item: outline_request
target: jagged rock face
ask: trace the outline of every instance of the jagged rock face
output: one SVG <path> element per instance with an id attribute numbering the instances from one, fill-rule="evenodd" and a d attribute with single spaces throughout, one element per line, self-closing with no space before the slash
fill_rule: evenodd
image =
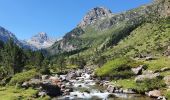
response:
<path id="1" fill-rule="evenodd" d="M 37 49 L 41 49 L 49 47 L 56 41 L 54 40 L 49 38 L 45 32 L 41 32 L 39 33 L 31 38 L 32 39 L 27 40 L 27 43 L 31 45 L 36 47 Z"/>
<path id="2" fill-rule="evenodd" d="M 112 12 L 109 10 L 103 7 L 98 7 L 94 8 L 88 12 L 78 26 L 79 27 L 83 28 L 86 27 L 86 26 L 96 22 L 97 20 L 103 17 L 107 17 L 111 16 Z"/>
<path id="3" fill-rule="evenodd" d="M 163 9 L 161 13 L 162 13 L 162 16 L 169 17 L 170 15 L 170 0 L 164 0 L 162 1 L 163 3 Z"/>

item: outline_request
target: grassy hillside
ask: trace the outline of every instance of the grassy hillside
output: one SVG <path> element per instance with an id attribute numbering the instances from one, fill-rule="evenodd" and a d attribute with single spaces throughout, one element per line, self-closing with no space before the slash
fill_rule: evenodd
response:
<path id="1" fill-rule="evenodd" d="M 130 56 L 138 54 L 143 53 L 143 54 L 162 55 L 163 51 L 166 49 L 169 44 L 170 38 L 170 19 L 163 20 L 163 19 L 157 22 L 145 23 L 140 26 L 131 32 L 129 36 L 119 42 L 118 45 L 115 46 L 111 49 L 103 53 L 105 55 L 110 56 L 108 55 L 117 56 L 115 55 L 119 56 L 122 55 L 126 56 Z"/>

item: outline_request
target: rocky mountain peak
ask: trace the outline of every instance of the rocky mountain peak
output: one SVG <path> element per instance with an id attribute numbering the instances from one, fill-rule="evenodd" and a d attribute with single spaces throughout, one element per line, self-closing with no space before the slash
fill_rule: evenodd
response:
<path id="1" fill-rule="evenodd" d="M 48 36 L 47 33 L 43 32 L 41 32 L 39 33 L 32 38 L 38 38 L 42 40 L 48 40 Z"/>
<path id="2" fill-rule="evenodd" d="M 55 41 L 55 40 L 50 38 L 47 34 L 48 33 L 42 32 L 39 33 L 31 38 L 32 39 L 27 40 L 27 43 L 31 45 L 36 47 L 38 49 L 46 48 L 52 45 Z"/>
<path id="3" fill-rule="evenodd" d="M 90 24 L 96 23 L 95 22 L 99 19 L 100 19 L 104 17 L 108 17 L 112 14 L 111 10 L 108 9 L 103 7 L 96 7 L 92 9 L 84 16 L 84 17 L 80 23 L 79 22 L 78 27 L 84 28 L 86 26 Z"/>

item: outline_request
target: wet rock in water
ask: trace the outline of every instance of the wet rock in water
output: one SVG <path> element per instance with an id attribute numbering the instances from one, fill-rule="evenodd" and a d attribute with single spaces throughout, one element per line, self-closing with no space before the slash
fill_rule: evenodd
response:
<path id="1" fill-rule="evenodd" d="M 90 94 L 90 91 L 88 90 L 83 91 L 87 93 Z"/>
<path id="2" fill-rule="evenodd" d="M 166 97 L 162 96 L 160 96 L 156 99 L 159 100 L 167 100 Z"/>
<path id="3" fill-rule="evenodd" d="M 131 69 L 133 73 L 137 75 L 142 74 L 142 70 L 144 69 L 144 65 L 142 65 L 138 66 L 140 67 L 134 68 Z"/>
<path id="4" fill-rule="evenodd" d="M 115 87 L 111 85 L 110 84 L 107 88 L 107 91 L 110 93 L 114 93 L 115 89 Z"/>
<path id="5" fill-rule="evenodd" d="M 149 91 L 148 95 L 149 97 L 153 97 L 158 98 L 160 95 L 161 97 L 161 92 L 158 90 L 152 90 L 154 91 Z"/>
<path id="6" fill-rule="evenodd" d="M 75 79 L 77 76 L 75 72 L 71 72 L 67 74 L 66 79 L 67 80 Z"/>
<path id="7" fill-rule="evenodd" d="M 123 93 L 123 88 L 120 88 L 119 91 L 119 93 Z"/>
<path id="8" fill-rule="evenodd" d="M 153 79 L 161 76 L 160 75 L 159 73 L 155 73 L 153 74 L 138 75 L 135 79 L 135 81 L 138 82 L 142 81 L 146 79 Z"/>
<path id="9" fill-rule="evenodd" d="M 110 85 L 109 81 L 104 81 L 103 84 L 104 87 L 108 87 Z"/>
<path id="10" fill-rule="evenodd" d="M 60 88 L 64 89 L 66 86 L 62 84 Z"/>
<path id="11" fill-rule="evenodd" d="M 114 98 L 117 97 L 113 94 L 109 94 L 107 98 Z"/>
<path id="12" fill-rule="evenodd" d="M 82 71 L 81 70 L 77 70 L 76 72 L 76 76 L 79 77 L 82 75 Z"/>
<path id="13" fill-rule="evenodd" d="M 47 94 L 48 95 L 52 97 L 54 97 L 58 96 L 62 94 L 61 90 L 57 85 L 53 85 L 49 83 L 45 83 L 47 84 L 41 84 L 42 88 L 42 90 L 46 92 Z"/>
<path id="14" fill-rule="evenodd" d="M 170 75 L 166 76 L 162 79 L 165 81 L 166 85 L 169 85 L 170 87 Z"/>
<path id="15" fill-rule="evenodd" d="M 134 89 L 127 89 L 123 90 L 123 93 L 130 94 L 134 94 L 136 93 L 132 90 Z"/>

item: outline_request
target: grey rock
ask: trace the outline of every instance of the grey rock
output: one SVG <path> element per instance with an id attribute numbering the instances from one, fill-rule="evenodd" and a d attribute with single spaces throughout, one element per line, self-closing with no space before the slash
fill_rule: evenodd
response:
<path id="1" fill-rule="evenodd" d="M 170 67 L 165 67 L 161 69 L 161 72 L 169 71 L 170 69 Z"/>
<path id="2" fill-rule="evenodd" d="M 167 100 L 164 96 L 160 96 L 156 99 L 159 100 Z"/>
<path id="3" fill-rule="evenodd" d="M 114 93 L 115 89 L 115 87 L 111 85 L 110 84 L 107 88 L 107 91 L 110 93 Z"/>
<path id="4" fill-rule="evenodd" d="M 162 79 L 165 81 L 166 85 L 170 86 L 170 75 L 166 76 Z"/>
<path id="5" fill-rule="evenodd" d="M 42 80 L 46 80 L 49 79 L 49 76 L 47 75 L 43 75 L 41 76 Z"/>
<path id="6" fill-rule="evenodd" d="M 149 91 L 148 96 L 158 98 L 160 95 L 161 97 L 161 92 L 158 90 L 152 90 L 154 91 Z"/>
<path id="7" fill-rule="evenodd" d="M 161 75 L 158 73 L 153 73 L 155 74 L 150 74 L 138 75 L 135 79 L 136 82 L 138 82 L 142 81 L 146 79 L 153 79 L 159 77 Z"/>
<path id="8" fill-rule="evenodd" d="M 38 93 L 38 96 L 43 97 L 44 97 L 48 94 L 46 92 L 42 91 Z"/>
<path id="9" fill-rule="evenodd" d="M 124 91 L 123 89 L 123 93 L 130 94 L 135 94 L 135 92 L 131 89 L 125 89 Z"/>
<path id="10" fill-rule="evenodd" d="M 29 83 L 28 82 L 24 82 L 21 86 L 24 88 L 28 88 L 29 87 Z"/>
<path id="11" fill-rule="evenodd" d="M 141 65 L 136 68 L 133 68 L 131 69 L 134 74 L 138 75 L 142 73 L 142 69 L 144 68 L 144 65 Z"/>

